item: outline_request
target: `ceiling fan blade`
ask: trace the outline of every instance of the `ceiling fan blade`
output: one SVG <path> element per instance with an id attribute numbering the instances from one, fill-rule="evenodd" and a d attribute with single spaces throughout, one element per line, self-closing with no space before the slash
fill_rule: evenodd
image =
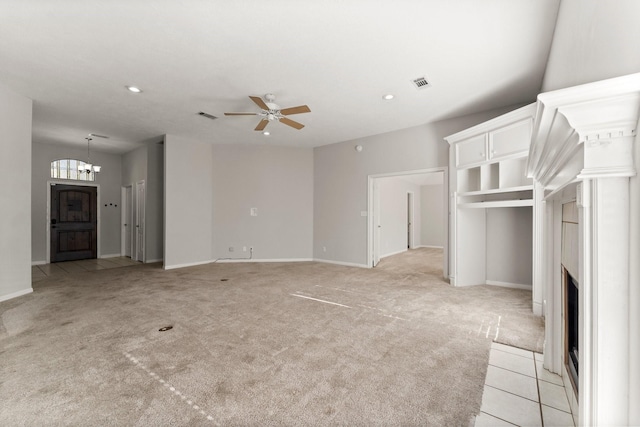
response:
<path id="1" fill-rule="evenodd" d="M 246 115 L 257 115 L 257 113 L 224 113 L 224 115 L 229 116 Z"/>
<path id="2" fill-rule="evenodd" d="M 267 125 L 268 125 L 269 121 L 265 119 L 262 119 L 254 130 L 256 131 L 260 131 L 264 130 Z"/>
<path id="3" fill-rule="evenodd" d="M 299 130 L 303 128 L 305 126 L 302 124 L 292 120 L 285 117 L 283 117 L 279 119 L 280 122 L 284 124 Z"/>
<path id="4" fill-rule="evenodd" d="M 306 113 L 311 112 L 310 108 L 306 105 L 301 105 L 303 106 L 292 107 L 283 109 L 279 112 L 284 115 L 290 115 L 295 114 Z"/>
<path id="5" fill-rule="evenodd" d="M 262 99 L 263 98 L 253 96 L 249 96 L 252 101 L 256 104 L 262 109 L 265 110 L 269 110 L 269 108 L 266 104 Z"/>

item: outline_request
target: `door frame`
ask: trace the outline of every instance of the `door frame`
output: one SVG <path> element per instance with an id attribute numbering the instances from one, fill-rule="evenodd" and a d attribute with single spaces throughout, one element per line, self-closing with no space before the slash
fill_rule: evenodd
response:
<path id="1" fill-rule="evenodd" d="M 125 226 L 127 217 L 127 213 L 131 213 L 131 220 L 129 226 L 129 234 L 131 234 L 133 229 L 132 225 L 133 219 L 133 203 L 134 197 L 132 184 L 121 186 L 121 256 L 126 256 L 126 236 L 127 230 Z M 134 240 L 133 236 L 130 236 L 130 244 L 129 250 L 131 259 L 133 259 Z M 130 189 L 130 197 L 127 199 L 127 189 Z"/>
<path id="2" fill-rule="evenodd" d="M 415 221 L 414 214 L 414 208 L 415 210 L 414 201 L 414 191 L 407 191 L 407 249 L 414 249 L 415 247 L 414 222 Z"/>
<path id="3" fill-rule="evenodd" d="M 379 205 L 377 214 L 375 211 L 374 183 L 377 178 L 390 177 L 397 177 L 406 175 L 423 174 L 441 172 L 443 173 L 443 229 L 448 231 L 444 233 L 443 248 L 443 277 L 448 280 L 449 278 L 449 222 L 449 168 L 445 166 L 433 168 L 368 175 L 368 213 L 367 236 L 367 267 L 372 269 L 374 260 L 374 225 L 374 219 L 379 213 Z"/>
<path id="4" fill-rule="evenodd" d="M 51 250 L 51 218 L 51 187 L 54 185 L 65 185 L 91 187 L 96 187 L 96 204 L 97 218 L 96 229 L 97 227 L 96 240 L 97 250 L 96 257 L 100 259 L 101 255 L 100 242 L 101 238 L 100 227 L 101 220 L 100 199 L 100 184 L 93 182 L 82 182 L 66 180 L 51 180 L 51 179 L 46 182 L 47 200 L 45 229 L 46 237 L 46 264 L 50 264 Z"/>
<path id="5" fill-rule="evenodd" d="M 133 247 L 136 253 L 132 252 L 132 259 L 145 263 L 146 253 L 146 180 L 140 180 L 135 183 L 135 223 L 136 227 L 134 243 L 133 242 Z M 142 224 L 142 229 L 141 248 L 139 248 L 138 241 L 138 237 L 140 226 Z M 141 201 L 138 195 L 139 189 L 141 186 L 144 190 L 144 197 Z M 137 257 L 141 252 L 141 258 Z M 142 216 L 140 216 L 141 209 L 142 211 Z M 142 208 L 140 209 L 142 203 Z"/>
<path id="6" fill-rule="evenodd" d="M 379 219 L 380 215 L 380 193 L 378 180 L 374 179 L 370 179 L 369 185 L 370 187 L 369 199 L 368 226 L 368 249 L 370 252 L 370 258 L 367 262 L 367 265 L 373 268 L 380 262 L 380 250 L 379 250 L 381 239 L 381 227 Z"/>

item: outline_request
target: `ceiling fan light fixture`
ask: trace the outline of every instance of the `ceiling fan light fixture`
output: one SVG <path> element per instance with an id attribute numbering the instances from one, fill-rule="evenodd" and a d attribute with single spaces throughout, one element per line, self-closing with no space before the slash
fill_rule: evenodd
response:
<path id="1" fill-rule="evenodd" d="M 142 91 L 141 89 L 135 86 L 126 86 L 126 87 L 130 92 L 137 93 L 141 93 Z"/>
<path id="2" fill-rule="evenodd" d="M 392 94 L 385 94 L 382 98 L 385 100 L 389 101 L 390 100 L 394 99 L 394 95 Z"/>
<path id="3" fill-rule="evenodd" d="M 264 131 L 261 133 L 265 136 L 269 136 L 270 134 L 270 132 L 268 131 Z"/>
<path id="4" fill-rule="evenodd" d="M 269 122 L 276 121 L 283 124 L 298 130 L 304 128 L 304 125 L 288 118 L 287 116 L 291 115 L 311 112 L 310 108 L 306 105 L 302 105 L 283 109 L 273 102 L 276 97 L 272 94 L 266 94 L 263 98 L 255 96 L 248 96 L 262 111 L 256 113 L 242 112 L 225 112 L 224 116 L 237 116 L 248 115 L 259 116 L 261 120 L 254 130 L 262 132 Z"/>

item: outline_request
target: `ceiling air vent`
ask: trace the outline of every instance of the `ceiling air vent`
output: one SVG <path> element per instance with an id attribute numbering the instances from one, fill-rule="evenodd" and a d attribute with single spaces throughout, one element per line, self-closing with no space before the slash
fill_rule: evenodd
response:
<path id="1" fill-rule="evenodd" d="M 212 120 L 218 119 L 217 118 L 217 117 L 207 113 L 200 111 L 198 114 L 201 116 L 208 118 Z"/>
<path id="2" fill-rule="evenodd" d="M 422 89 L 430 86 L 429 82 L 427 81 L 425 77 L 420 77 L 418 78 L 412 80 L 412 81 L 414 85 L 415 85 L 417 89 Z"/>

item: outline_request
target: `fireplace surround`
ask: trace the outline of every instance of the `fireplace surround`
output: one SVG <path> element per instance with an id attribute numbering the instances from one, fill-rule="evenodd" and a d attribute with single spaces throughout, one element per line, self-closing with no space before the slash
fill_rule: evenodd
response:
<path id="1" fill-rule="evenodd" d="M 542 294 L 545 329 L 544 367 L 563 376 L 577 425 L 640 425 L 640 410 L 635 402 L 640 401 L 640 370 L 634 361 L 640 360 L 640 270 L 640 184 L 636 175 L 638 148 L 637 130 L 640 107 L 640 73 L 545 93 L 539 95 L 527 169 L 534 182 L 534 259 L 533 290 Z M 570 275 L 580 287 L 577 293 L 577 386 L 574 390 L 567 358 L 570 332 L 563 320 L 565 309 L 562 236 L 563 232 L 563 205 L 575 201 L 577 213 L 576 265 Z"/>
<path id="2" fill-rule="evenodd" d="M 563 305 L 565 315 L 564 340 L 564 363 L 567 370 L 568 377 L 573 387 L 575 395 L 578 395 L 579 387 L 579 287 L 577 281 L 567 270 L 563 268 L 563 291 L 564 300 Z"/>

